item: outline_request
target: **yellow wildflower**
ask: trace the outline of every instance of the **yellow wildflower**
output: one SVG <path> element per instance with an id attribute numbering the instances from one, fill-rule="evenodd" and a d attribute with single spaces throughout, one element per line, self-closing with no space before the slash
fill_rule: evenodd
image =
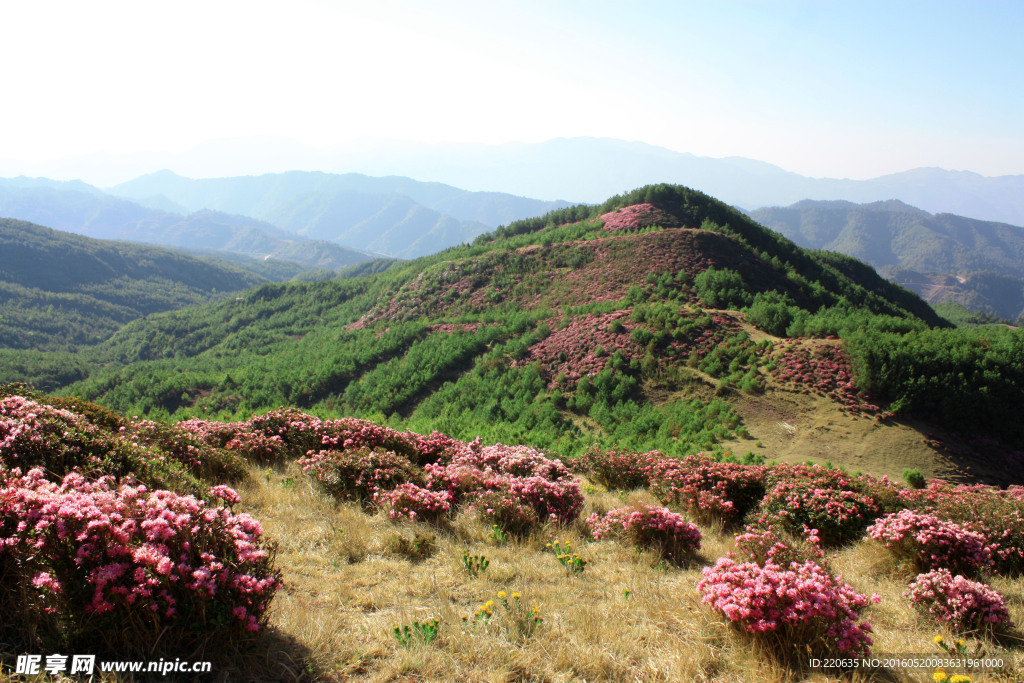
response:
<path id="1" fill-rule="evenodd" d="M 949 679 L 950 683 L 970 683 L 970 678 L 967 676 L 958 674 L 953 676 Z"/>
<path id="2" fill-rule="evenodd" d="M 946 675 L 945 671 L 940 669 L 936 671 L 933 675 L 933 680 L 937 683 L 943 683 L 948 680 L 947 673 Z"/>
<path id="3" fill-rule="evenodd" d="M 958 646 L 964 647 L 966 646 L 966 642 L 963 640 L 957 640 L 956 642 Z"/>
<path id="4" fill-rule="evenodd" d="M 937 644 L 942 642 L 943 641 L 943 637 L 940 635 L 936 635 L 934 639 L 934 642 Z"/>
<path id="5" fill-rule="evenodd" d="M 504 600 L 507 596 L 506 592 L 502 590 L 497 593 L 497 597 Z"/>
<path id="6" fill-rule="evenodd" d="M 521 597 L 519 592 L 513 592 L 512 597 L 517 600 Z"/>

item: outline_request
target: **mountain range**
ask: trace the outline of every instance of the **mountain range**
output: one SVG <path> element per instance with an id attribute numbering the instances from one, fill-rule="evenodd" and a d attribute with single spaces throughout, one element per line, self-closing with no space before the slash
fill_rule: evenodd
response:
<path id="1" fill-rule="evenodd" d="M 933 213 L 951 213 L 1024 226 L 1024 175 L 989 177 L 970 172 L 935 168 L 918 168 L 865 180 L 807 177 L 766 162 L 740 157 L 711 158 L 640 143 L 613 139 L 576 137 L 533 143 L 510 143 L 499 145 L 439 143 L 431 144 L 378 140 L 359 140 L 319 150 L 290 140 L 257 138 L 213 141 L 183 153 L 122 156 L 100 155 L 31 166 L 38 175 L 87 178 L 108 186 L 165 168 L 193 177 L 255 175 L 301 168 L 340 173 L 357 172 L 373 176 L 406 176 L 477 191 L 499 191 L 528 197 L 597 203 L 622 189 L 660 182 L 678 183 L 697 188 L 733 205 L 749 209 L 765 206 L 784 206 L 804 199 L 843 200 L 861 203 L 897 199 Z M 25 164 L 0 161 L 0 173 L 24 173 Z M 492 226 L 503 223 L 453 215 L 462 220 L 478 220 Z M 99 168 L 116 169 L 112 175 L 96 176 Z"/>
<path id="2" fill-rule="evenodd" d="M 931 303 L 956 302 L 972 310 L 984 310 L 1013 321 L 1024 312 L 1024 227 L 973 219 L 951 214 L 932 214 L 896 200 L 859 204 L 843 201 L 817 201 L 805 200 L 787 207 L 766 207 L 748 213 L 754 220 L 779 232 L 804 247 L 829 250 L 847 254 L 871 264 L 885 277 L 917 293 Z"/>

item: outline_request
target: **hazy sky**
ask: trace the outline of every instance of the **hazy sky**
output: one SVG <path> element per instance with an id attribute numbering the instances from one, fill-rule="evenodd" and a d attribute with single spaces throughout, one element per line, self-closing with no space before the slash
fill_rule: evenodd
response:
<path id="1" fill-rule="evenodd" d="M 0 94 L 0 158 L 34 161 L 98 152 L 181 151 L 210 140 L 252 136 L 279 136 L 322 147 L 367 136 L 420 141 L 535 142 L 557 137 L 594 136 L 636 140 L 705 156 L 742 156 L 765 160 L 806 175 L 863 178 L 920 166 L 971 170 L 987 175 L 1024 174 L 1024 1 L 838 1 L 684 2 L 369 0 L 354 3 L 328 0 L 37 1 L 0 5 Z"/>

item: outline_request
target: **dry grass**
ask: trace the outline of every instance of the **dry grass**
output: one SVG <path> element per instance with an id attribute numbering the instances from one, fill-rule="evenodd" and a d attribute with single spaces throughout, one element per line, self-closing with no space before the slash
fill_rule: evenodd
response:
<path id="1" fill-rule="evenodd" d="M 335 503 L 294 470 L 269 478 L 255 471 L 240 488 L 245 507 L 262 521 L 268 536 L 279 543 L 278 564 L 283 570 L 286 585 L 271 609 L 271 631 L 289 635 L 300 649 L 275 655 L 292 659 L 291 669 L 305 677 L 323 680 L 416 681 L 839 681 L 821 671 L 795 670 L 774 662 L 700 603 L 696 588 L 702 569 L 732 549 L 732 535 L 703 527 L 704 541 L 698 557 L 689 567 L 668 567 L 653 555 L 614 542 L 588 543 L 582 523 L 499 544 L 486 526 L 463 514 L 445 527 L 394 521 L 350 503 Z M 830 562 L 860 593 L 878 593 L 883 599 L 865 615 L 875 626 L 876 653 L 939 653 L 931 639 L 938 633 L 951 636 L 901 598 L 908 581 L 880 547 L 866 541 L 839 552 Z M 537 605 L 544 622 L 535 634 L 523 638 L 496 598 L 500 590 L 521 593 L 524 603 Z M 620 494 L 587 487 L 586 515 L 629 504 L 653 502 L 646 490 Z M 440 634 L 434 642 L 405 648 L 391 634 L 394 626 L 440 618 Z M 569 574 L 544 547 L 553 538 L 572 545 L 589 562 L 583 573 Z M 1024 581 L 998 578 L 995 586 L 1009 599 L 1015 619 L 1024 624 Z M 884 669 L 869 676 L 847 676 L 841 680 L 913 681 L 931 678 Z M 463 551 L 489 558 L 490 567 L 474 578 L 463 568 Z M 477 623 L 472 616 L 485 600 L 497 601 L 490 624 Z"/>
<path id="2" fill-rule="evenodd" d="M 463 514 L 444 527 L 392 521 L 382 514 L 369 514 L 354 503 L 335 503 L 293 467 L 269 476 L 254 468 L 239 488 L 243 508 L 261 520 L 268 537 L 278 544 L 277 565 L 283 570 L 285 585 L 270 610 L 270 628 L 253 642 L 215 660 L 216 680 L 437 681 L 606 681 L 610 682 L 743 681 L 926 681 L 932 673 L 886 670 L 837 676 L 820 670 L 796 669 L 778 663 L 701 604 L 696 588 L 702 569 L 733 549 L 732 534 L 703 526 L 703 547 L 690 566 L 670 567 L 651 554 L 614 542 L 587 542 L 582 523 L 499 544 L 488 527 Z M 864 615 L 875 626 L 875 653 L 940 654 L 932 640 L 935 635 L 954 636 L 914 609 L 902 595 L 909 580 L 879 545 L 863 541 L 830 557 L 831 566 L 860 592 L 882 596 Z M 526 605 L 537 604 L 543 622 L 533 636 L 522 636 L 496 598 L 500 590 L 520 593 Z M 646 490 L 620 494 L 587 486 L 586 515 L 629 504 L 654 502 Z M 431 643 L 403 647 L 392 634 L 393 627 L 440 618 L 440 635 Z M 589 563 L 581 574 L 569 574 L 544 547 L 552 537 L 571 544 Z M 1008 600 L 1014 621 L 1024 624 L 1024 579 L 997 578 L 992 583 Z M 488 557 L 491 566 L 474 578 L 465 570 L 463 551 Z M 485 600 L 495 600 L 494 616 L 489 624 L 477 623 L 472 616 Z M 1020 657 L 1019 645 L 1010 639 L 1001 644 L 987 643 L 988 652 Z M 1018 680 L 974 675 L 971 680 Z"/>

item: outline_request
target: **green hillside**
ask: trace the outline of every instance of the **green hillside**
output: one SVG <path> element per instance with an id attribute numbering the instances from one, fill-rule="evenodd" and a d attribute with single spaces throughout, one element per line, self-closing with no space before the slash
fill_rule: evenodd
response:
<path id="1" fill-rule="evenodd" d="M 917 293 L 931 303 L 956 302 L 972 310 L 983 310 L 1013 320 L 1024 311 L 1024 228 L 1006 224 L 972 219 L 951 214 L 931 214 L 895 200 L 863 204 L 840 201 L 806 201 L 787 207 L 766 207 L 750 213 L 751 217 L 805 247 L 840 252 L 867 262 L 888 278 Z"/>
<path id="2" fill-rule="evenodd" d="M 97 240 L 10 219 L 0 220 L 0 348 L 55 351 L 93 344 L 107 338 L 127 322 L 153 313 L 197 304 L 258 285 L 268 279 L 224 264 L 214 264 L 165 249 L 128 243 Z"/>
<path id="3" fill-rule="evenodd" d="M 504 227 L 463 246 L 349 280 L 262 285 L 239 298 L 156 315 L 130 323 L 108 340 L 73 357 L 8 353 L 4 381 L 27 381 L 99 402 L 124 413 L 162 417 L 208 416 L 231 420 L 287 404 L 325 415 L 361 415 L 428 432 L 435 428 L 458 438 L 527 442 L 571 456 L 593 443 L 677 453 L 711 449 L 747 434 L 739 411 L 746 396 L 775 401 L 778 390 L 820 396 L 842 413 L 885 421 L 893 414 L 926 420 L 963 433 L 983 433 L 1015 443 L 1022 435 L 1013 416 L 1024 386 L 1024 353 L 1020 334 L 1003 329 L 956 330 L 916 296 L 879 277 L 870 267 L 843 255 L 804 250 L 716 200 L 687 188 L 661 185 L 642 188 L 595 207 L 577 206 Z"/>

